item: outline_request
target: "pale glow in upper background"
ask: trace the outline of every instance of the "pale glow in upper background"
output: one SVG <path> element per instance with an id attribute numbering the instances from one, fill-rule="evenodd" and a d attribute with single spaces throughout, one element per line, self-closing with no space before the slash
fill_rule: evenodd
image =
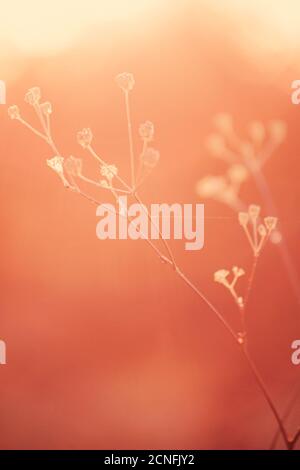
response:
<path id="1" fill-rule="evenodd" d="M 252 38 L 256 49 L 257 43 L 269 48 L 299 47 L 300 33 L 299 23 L 300 15 L 300 0 L 82 0 L 9 0 L 5 2 L 0 0 L 1 23 L 0 38 L 8 47 L 28 53 L 50 53 L 69 46 L 90 28 L 97 27 L 100 32 L 102 27 L 107 31 L 111 27 L 114 34 L 118 29 L 145 28 L 149 15 L 158 19 L 165 13 L 168 17 L 173 11 L 191 8 L 190 14 L 194 20 L 193 15 L 198 9 L 199 26 L 206 21 L 205 12 L 207 8 L 212 9 L 223 16 L 225 22 L 227 17 L 237 22 L 244 33 L 246 40 Z M 5 48 L 1 47 L 1 55 L 5 54 Z M 254 19 L 255 23 L 249 28 L 249 23 Z"/>
<path id="2" fill-rule="evenodd" d="M 137 28 L 149 14 L 157 14 L 169 4 L 170 0 L 85 0 L 81 1 L 75 0 L 11 0 L 3 1 L 0 9 L 1 17 L 0 39 L 10 46 L 26 53 L 50 53 L 72 45 L 74 41 L 89 29 L 95 27 L 108 29 L 111 25 L 115 32 L 117 27 L 132 27 Z M 2 46 L 1 54 L 5 52 Z"/>
<path id="3" fill-rule="evenodd" d="M 212 8 L 217 12 L 221 13 L 224 19 L 229 18 L 234 21 L 237 27 L 239 26 L 241 37 L 236 38 L 238 42 L 243 36 L 245 40 L 251 41 L 256 53 L 259 53 L 259 47 L 275 50 L 289 48 L 300 48 L 300 0 L 202 0 L 206 5 Z M 202 4 L 198 3 L 200 11 Z"/>

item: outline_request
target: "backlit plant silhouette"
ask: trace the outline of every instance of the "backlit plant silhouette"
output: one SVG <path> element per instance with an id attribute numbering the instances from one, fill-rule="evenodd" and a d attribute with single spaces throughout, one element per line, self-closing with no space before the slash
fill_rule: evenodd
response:
<path id="1" fill-rule="evenodd" d="M 99 178 L 91 179 L 84 175 L 82 160 L 71 156 L 66 158 L 60 153 L 52 136 L 51 123 L 52 105 L 48 102 L 41 102 L 41 93 L 38 87 L 31 88 L 25 95 L 25 100 L 35 111 L 40 123 L 40 129 L 36 129 L 23 118 L 18 107 L 14 105 L 8 108 L 9 117 L 18 121 L 47 143 L 52 151 L 52 157 L 45 162 L 55 172 L 66 188 L 98 205 L 102 203 L 81 189 L 80 183 L 83 181 L 97 187 L 102 190 L 109 191 L 119 203 L 119 194 L 126 194 L 142 205 L 138 189 L 158 163 L 160 156 L 159 152 L 149 145 L 154 136 L 154 126 L 149 120 L 139 126 L 139 133 L 142 143 L 141 152 L 137 166 L 133 148 L 133 135 L 130 108 L 130 96 L 135 84 L 133 75 L 129 73 L 121 73 L 116 78 L 116 82 L 122 91 L 124 99 L 128 131 L 130 171 L 131 178 L 130 183 L 120 176 L 118 169 L 114 164 L 108 163 L 97 153 L 92 144 L 93 140 L 92 131 L 87 127 L 77 133 L 77 141 L 99 164 Z M 237 283 L 239 278 L 246 274 L 242 268 L 232 267 L 232 279 L 229 280 L 230 271 L 222 269 L 213 274 L 215 281 L 220 283 L 228 289 L 239 309 L 242 320 L 242 326 L 241 331 L 235 332 L 223 315 L 206 296 L 184 273 L 179 267 L 168 243 L 162 236 L 160 232 L 159 245 L 146 238 L 144 239 L 151 247 L 162 262 L 171 268 L 178 277 L 205 303 L 218 319 L 229 334 L 246 361 L 255 378 L 257 385 L 264 396 L 273 414 L 287 449 L 293 449 L 300 437 L 300 430 L 290 436 L 265 384 L 249 352 L 247 342 L 247 333 L 245 325 L 245 310 L 257 260 L 264 246 L 276 227 L 277 219 L 271 216 L 265 217 L 263 223 L 259 219 L 260 207 L 252 205 L 247 212 L 240 212 L 238 217 L 253 252 L 254 262 L 252 271 L 249 277 L 248 286 L 245 296 L 237 292 Z M 223 185 L 223 198 L 236 209 L 241 210 L 237 197 L 238 187 L 247 176 L 244 166 L 234 165 L 228 173 L 229 184 L 222 180 L 206 181 L 206 191 L 210 192 Z M 129 218 L 125 208 L 120 207 L 120 215 Z M 213 144 L 216 148 L 222 144 L 215 139 Z M 157 227 L 147 212 L 150 223 Z M 227 128 L 226 120 L 223 119 L 223 129 Z M 249 224 L 252 228 L 251 234 L 248 228 Z M 260 135 L 257 127 L 256 134 Z M 277 140 L 279 131 L 277 126 Z"/>
<path id="2" fill-rule="evenodd" d="M 287 130 L 285 122 L 280 120 L 271 120 L 265 125 L 259 121 L 250 122 L 246 129 L 248 137 L 240 138 L 235 129 L 232 116 L 226 113 L 220 113 L 215 116 L 213 121 L 216 131 L 209 135 L 206 140 L 206 148 L 211 155 L 226 164 L 226 172 L 222 175 L 207 175 L 197 182 L 196 191 L 201 198 L 210 198 L 228 206 L 236 212 L 247 210 L 247 204 L 241 198 L 240 191 L 243 184 L 252 177 L 261 195 L 266 210 L 278 218 L 278 212 L 266 179 L 264 175 L 264 167 L 278 147 L 283 143 L 286 137 Z M 299 278 L 287 246 L 278 222 L 277 229 L 271 233 L 271 241 L 278 246 L 285 269 L 298 304 L 300 306 L 300 285 Z"/>

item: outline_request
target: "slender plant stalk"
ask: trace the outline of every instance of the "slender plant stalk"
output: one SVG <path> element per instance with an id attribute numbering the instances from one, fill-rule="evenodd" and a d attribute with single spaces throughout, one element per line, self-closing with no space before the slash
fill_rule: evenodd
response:
<path id="1" fill-rule="evenodd" d="M 160 228 L 155 223 L 150 215 L 148 211 L 146 211 L 146 212 L 148 219 L 153 226 L 158 230 L 160 240 L 162 241 L 165 246 L 168 253 L 171 259 L 174 270 L 177 267 L 174 256 L 171 249 L 169 245 L 162 235 Z M 144 205 L 138 195 L 137 192 L 134 192 L 134 197 L 139 204 L 140 204 L 144 211 Z"/>
<path id="2" fill-rule="evenodd" d="M 283 415 L 283 422 L 285 422 L 288 418 L 298 400 L 300 391 L 300 387 L 298 383 L 297 382 L 297 386 L 291 399 L 289 402 Z M 274 450 L 276 446 L 278 439 L 280 435 L 280 429 L 277 429 L 276 433 L 275 433 L 270 445 L 269 450 Z"/>
<path id="3" fill-rule="evenodd" d="M 131 116 L 130 109 L 129 96 L 129 92 L 128 90 L 124 92 L 125 98 L 126 115 L 127 119 L 128 136 L 129 144 L 130 159 L 131 177 L 131 185 L 133 189 L 135 186 L 135 163 L 134 159 L 133 140 L 132 129 Z"/>
<path id="4" fill-rule="evenodd" d="M 90 144 L 87 148 L 93 157 L 102 165 L 106 167 L 109 165 L 95 152 L 95 151 Z M 128 193 L 132 193 L 132 187 L 131 187 L 117 174 L 116 173 L 115 178 L 130 192 Z"/>
<path id="5" fill-rule="evenodd" d="M 255 364 L 249 354 L 246 348 L 242 348 L 243 353 L 246 360 L 255 377 L 256 381 L 262 392 L 275 418 L 285 443 L 287 449 L 290 449 L 291 442 L 288 436 L 282 420 L 273 401 L 263 380 Z"/>
<path id="6" fill-rule="evenodd" d="M 244 301 L 244 308 L 245 310 L 248 303 L 249 298 L 252 288 L 255 275 L 257 267 L 259 256 L 258 254 L 253 256 L 253 261 L 249 277 L 246 290 Z"/>
<path id="7" fill-rule="evenodd" d="M 244 342 L 241 342 L 240 337 L 234 331 L 221 313 L 179 268 L 176 262 L 171 249 L 159 230 L 159 239 L 163 242 L 169 256 L 165 256 L 148 237 L 144 237 L 145 241 L 149 244 L 159 258 L 164 264 L 169 265 L 178 277 L 203 301 L 215 315 L 238 346 L 255 378 L 257 384 L 266 400 L 273 415 L 277 423 L 287 449 L 293 449 L 300 437 L 300 430 L 298 430 L 293 438 L 289 439 L 287 432 L 278 411 L 262 378 L 246 347 Z M 133 150 L 132 127 L 131 122 L 128 92 L 125 92 L 125 102 L 129 142 L 129 146 L 131 167 L 131 187 L 120 177 L 116 174 L 116 179 L 128 190 L 143 207 L 142 202 L 135 190 L 134 155 Z M 39 107 L 36 111 L 41 121 L 42 126 L 45 132 L 45 136 L 36 130 L 23 120 L 19 119 L 24 125 L 48 143 L 57 156 L 61 156 L 52 138 L 50 130 L 50 123 L 45 122 Z M 94 204 L 99 205 L 99 201 L 84 192 L 76 186 L 78 185 L 69 188 L 81 196 Z M 248 290 L 250 292 L 256 268 L 257 259 L 255 259 L 253 265 Z M 89 144 L 88 149 L 93 156 L 103 165 L 107 165 L 96 153 Z M 147 211 L 151 224 L 156 225 Z M 116 194 L 112 191 L 113 194 L 118 198 Z M 248 298 L 249 293 L 245 296 Z"/>
<path id="8" fill-rule="evenodd" d="M 253 176 L 257 186 L 262 196 L 267 210 L 276 217 L 278 212 L 274 202 L 273 198 L 266 180 L 261 168 L 256 165 L 255 168 L 245 162 L 248 168 L 251 172 Z M 293 290 L 297 300 L 298 305 L 300 305 L 300 288 L 299 277 L 286 244 L 285 237 L 283 236 L 282 240 L 278 246 L 280 251 L 281 257 L 283 261 L 285 267 Z"/>

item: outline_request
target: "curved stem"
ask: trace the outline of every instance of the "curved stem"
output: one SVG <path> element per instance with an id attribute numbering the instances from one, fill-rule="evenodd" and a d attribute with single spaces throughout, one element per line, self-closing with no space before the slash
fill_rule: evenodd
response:
<path id="1" fill-rule="evenodd" d="M 297 386 L 291 399 L 288 404 L 283 416 L 283 422 L 285 422 L 288 418 L 294 406 L 298 399 L 300 391 L 300 387 L 298 383 L 297 382 Z M 272 440 L 269 448 L 270 450 L 274 450 L 278 439 L 280 435 L 280 429 L 277 429 L 277 430 Z"/>
<path id="2" fill-rule="evenodd" d="M 125 97 L 126 116 L 127 120 L 128 135 L 129 145 L 130 159 L 131 177 L 131 184 L 133 188 L 135 185 L 135 167 L 134 156 L 133 143 L 132 128 L 131 117 L 129 99 L 129 91 L 124 91 Z"/>
<path id="3" fill-rule="evenodd" d="M 284 440 L 287 449 L 293 449 L 300 437 L 300 430 L 298 430 L 293 439 L 289 440 L 287 433 L 282 420 L 263 380 L 247 350 L 245 344 L 240 342 L 240 339 L 220 312 L 178 267 L 175 261 L 171 250 L 166 241 L 162 239 L 169 254 L 170 258 L 164 256 L 156 246 L 145 236 L 145 241 L 149 244 L 161 260 L 174 269 L 174 271 L 185 284 L 199 296 L 216 316 L 233 339 L 235 343 L 239 346 L 255 378 L 257 383 L 269 406 L 277 422 L 280 431 Z M 125 93 L 126 109 L 127 114 L 128 130 L 130 150 L 131 166 L 132 189 L 116 174 L 116 178 L 129 190 L 133 193 L 137 201 L 141 203 L 140 199 L 134 190 L 135 179 L 134 170 L 134 159 L 130 113 L 129 104 L 128 93 Z M 29 125 L 25 124 L 28 127 L 36 134 L 45 139 L 52 148 L 56 151 L 57 155 L 60 155 L 51 137 L 49 127 L 43 121 L 43 117 L 40 116 L 46 135 L 45 137 Z M 98 206 L 100 204 L 97 200 L 77 188 L 70 188 L 75 192 Z M 88 149 L 97 160 L 103 165 L 107 165 L 94 151 L 90 145 Z M 253 269 L 253 274 L 250 278 L 250 289 L 253 280 L 256 263 Z M 150 216 L 151 224 L 153 222 Z"/>
<path id="4" fill-rule="evenodd" d="M 160 229 L 159 226 L 157 226 L 150 215 L 148 211 L 145 211 L 147 214 L 148 219 L 153 226 L 158 230 L 159 236 L 165 246 L 166 249 L 172 261 L 172 262 L 174 269 L 177 267 L 174 256 L 170 247 L 166 240 L 164 239 Z M 134 192 L 134 197 L 139 204 L 140 204 L 143 209 L 144 207 L 144 206 L 141 200 L 136 192 Z"/>
<path id="5" fill-rule="evenodd" d="M 295 435 L 290 444 L 290 448 L 288 449 L 293 450 L 295 446 L 297 443 L 297 442 L 300 438 L 300 428 L 299 428 Z"/>
<path id="6" fill-rule="evenodd" d="M 247 349 L 242 347 L 243 354 L 247 362 L 255 377 L 257 384 L 261 390 L 274 416 L 276 420 L 286 446 L 288 450 L 291 444 L 281 418 L 274 403 L 262 378 L 256 366 L 251 358 L 248 353 Z"/>
<path id="7" fill-rule="evenodd" d="M 256 254 L 253 259 L 253 261 L 250 274 L 248 281 L 245 295 L 244 300 L 244 309 L 245 309 L 248 302 L 250 293 L 252 288 L 256 270 L 258 262 L 258 257 Z"/>
<path id="8" fill-rule="evenodd" d="M 106 167 L 110 166 L 95 152 L 95 151 L 90 144 L 87 148 L 87 149 L 96 160 L 102 165 Z M 115 179 L 119 181 L 130 193 L 132 192 L 132 188 L 117 174 L 115 175 Z"/>
<path id="9" fill-rule="evenodd" d="M 298 303 L 300 306 L 300 288 L 299 277 L 294 265 L 284 237 L 283 237 L 281 242 L 278 246 L 284 264 L 287 272 L 287 274 Z M 267 210 L 270 211 L 271 215 L 277 216 L 278 212 L 268 185 L 261 169 L 257 168 L 254 169 L 248 165 L 249 169 L 252 173 L 257 186 L 264 200 Z"/>

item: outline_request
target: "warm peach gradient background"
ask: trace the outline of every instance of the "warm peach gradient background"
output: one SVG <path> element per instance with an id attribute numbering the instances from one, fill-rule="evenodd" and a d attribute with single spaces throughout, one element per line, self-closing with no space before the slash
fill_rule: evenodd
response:
<path id="1" fill-rule="evenodd" d="M 53 155 L 44 143 L 7 117 L 6 107 L 0 105 L 1 251 L 1 295 L 0 338 L 7 342 L 8 364 L 0 367 L 0 445 L 1 449 L 62 448 L 149 448 L 267 448 L 277 426 L 230 337 L 203 303 L 155 257 L 149 246 L 141 241 L 97 241 L 95 207 L 77 196 L 66 191 L 44 161 Z M 76 142 L 76 132 L 83 127 L 92 127 L 97 151 L 129 177 L 127 138 L 122 94 L 113 81 L 115 74 L 130 70 L 137 80 L 132 99 L 134 126 L 149 118 L 156 126 L 155 146 L 161 151 L 161 162 L 141 194 L 147 202 L 196 202 L 195 183 L 207 173 L 222 173 L 224 166 L 207 155 L 203 142 L 212 128 L 212 118 L 218 111 L 232 112 L 241 133 L 249 120 L 280 118 L 288 123 L 288 139 L 266 165 L 266 175 L 277 204 L 290 252 L 300 272 L 299 231 L 300 108 L 290 103 L 290 83 L 300 77 L 300 6 L 295 1 L 205 1 L 83 2 L 53 1 L 43 2 L 43 12 L 36 1 L 2 4 L 0 79 L 7 80 L 8 104 L 18 103 L 30 119 L 34 117 L 23 101 L 24 92 L 37 84 L 54 106 L 53 133 L 62 153 L 84 157 L 89 172 L 94 169 Z M 300 338 L 300 313 L 276 247 L 269 244 L 261 260 L 250 300 L 248 318 L 251 351 L 281 411 L 300 377 L 300 367 L 290 365 L 291 341 Z M 179 264 L 225 314 L 235 328 L 239 328 L 236 309 L 226 290 L 212 281 L 214 270 L 236 264 L 250 270 L 251 252 L 233 213 L 219 204 L 206 201 L 205 248 L 199 252 L 185 252 L 183 242 L 172 242 Z M 263 204 L 253 182 L 248 182 L 241 195 L 246 202 Z M 288 423 L 293 431 L 300 419 L 300 404 Z M 136 137 L 135 146 L 138 152 L 140 143 Z"/>

